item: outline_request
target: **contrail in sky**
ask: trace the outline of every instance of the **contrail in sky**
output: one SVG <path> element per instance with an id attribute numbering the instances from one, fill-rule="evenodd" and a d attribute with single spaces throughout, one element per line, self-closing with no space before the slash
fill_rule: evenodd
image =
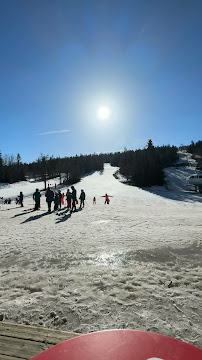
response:
<path id="1" fill-rule="evenodd" d="M 65 133 L 71 131 L 69 130 L 60 130 L 58 131 L 51 131 L 38 134 L 41 135 L 45 135 L 52 134 Z"/>

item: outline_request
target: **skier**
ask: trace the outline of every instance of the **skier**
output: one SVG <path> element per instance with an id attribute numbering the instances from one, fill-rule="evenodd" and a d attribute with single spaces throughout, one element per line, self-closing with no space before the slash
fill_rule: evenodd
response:
<path id="1" fill-rule="evenodd" d="M 94 196 L 93 201 L 93 205 L 96 204 L 96 198 Z"/>
<path id="2" fill-rule="evenodd" d="M 81 193 L 79 198 L 80 200 L 80 209 L 83 205 L 84 208 L 85 194 L 84 190 L 81 190 Z"/>
<path id="3" fill-rule="evenodd" d="M 61 191 L 62 190 L 58 190 L 58 203 L 60 210 L 61 208 L 62 196 Z"/>
<path id="4" fill-rule="evenodd" d="M 68 188 L 66 195 L 67 205 L 68 210 L 69 209 L 71 209 L 71 194 Z"/>
<path id="5" fill-rule="evenodd" d="M 75 213 L 76 209 L 76 203 L 77 199 L 76 194 L 76 188 L 75 190 L 74 186 L 71 186 L 72 191 L 71 195 L 72 199 L 72 213 L 74 211 Z"/>
<path id="6" fill-rule="evenodd" d="M 22 192 L 20 192 L 19 199 L 19 203 L 21 206 L 22 208 L 23 206 L 23 199 L 24 197 Z"/>
<path id="7" fill-rule="evenodd" d="M 104 196 L 100 196 L 105 198 L 105 204 L 109 204 L 110 200 L 109 201 L 109 197 L 114 197 L 106 194 Z"/>
<path id="8" fill-rule="evenodd" d="M 59 192 L 57 192 L 55 193 L 54 202 L 54 210 L 57 210 L 60 203 L 59 204 L 60 200 Z"/>
<path id="9" fill-rule="evenodd" d="M 62 206 L 63 204 L 64 206 L 64 201 L 65 195 L 63 192 L 61 199 Z"/>
<path id="10" fill-rule="evenodd" d="M 35 205 L 34 210 L 38 210 L 40 207 L 40 199 L 41 195 L 38 188 L 37 188 L 34 194 L 33 195 L 33 200 L 35 201 Z"/>
<path id="11" fill-rule="evenodd" d="M 46 201 L 48 205 L 48 211 L 51 212 L 51 204 L 54 199 L 54 194 L 52 190 L 51 190 L 49 186 L 48 186 L 45 196 L 46 197 Z"/>

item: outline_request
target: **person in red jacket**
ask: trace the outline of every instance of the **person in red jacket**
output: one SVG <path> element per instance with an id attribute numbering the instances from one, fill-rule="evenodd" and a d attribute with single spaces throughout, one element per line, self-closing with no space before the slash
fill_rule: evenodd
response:
<path id="1" fill-rule="evenodd" d="M 100 196 L 105 198 L 105 204 L 109 204 L 110 200 L 109 197 L 114 197 L 106 194 L 104 196 Z"/>
<path id="2" fill-rule="evenodd" d="M 61 201 L 62 205 L 64 205 L 65 194 L 63 192 L 62 194 Z"/>

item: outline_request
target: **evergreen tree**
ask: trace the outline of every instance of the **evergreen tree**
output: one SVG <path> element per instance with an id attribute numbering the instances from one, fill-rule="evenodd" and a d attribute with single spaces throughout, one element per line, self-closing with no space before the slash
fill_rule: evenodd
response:
<path id="1" fill-rule="evenodd" d="M 38 166 L 38 170 L 41 177 L 42 181 L 44 181 L 44 188 L 46 191 L 47 181 L 47 168 L 48 156 L 41 153 L 40 157 L 37 160 Z"/>
<path id="2" fill-rule="evenodd" d="M 17 161 L 18 167 L 20 165 L 21 161 L 21 157 L 19 153 L 17 155 Z"/>
<path id="3" fill-rule="evenodd" d="M 154 147 L 153 143 L 151 139 L 149 139 L 147 145 L 147 149 L 153 149 Z"/>

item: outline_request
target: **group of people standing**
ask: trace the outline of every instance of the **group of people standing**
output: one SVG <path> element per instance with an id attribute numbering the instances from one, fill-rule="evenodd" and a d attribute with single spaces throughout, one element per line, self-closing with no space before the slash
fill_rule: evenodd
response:
<path id="1" fill-rule="evenodd" d="M 51 206 L 53 202 L 54 204 L 54 210 L 61 209 L 61 206 L 65 204 L 65 194 L 61 193 L 61 189 L 56 192 L 54 192 L 48 185 L 48 187 L 45 194 L 46 200 L 48 207 L 48 211 L 51 212 Z M 77 196 L 77 192 L 74 186 L 72 184 L 71 188 L 71 192 L 68 188 L 66 195 L 67 208 L 71 211 L 74 212 L 76 211 L 76 206 L 78 203 Z M 33 199 L 35 202 L 34 210 L 38 210 L 40 208 L 40 204 L 41 194 L 38 188 L 37 188 L 33 195 Z M 81 193 L 79 198 L 80 202 L 80 208 L 84 207 L 85 203 L 85 198 L 86 198 L 84 190 L 81 190 Z M 19 205 L 23 206 L 23 194 L 21 191 L 20 194 L 18 198 L 16 198 L 16 204 L 21 204 Z M 105 195 L 104 196 L 100 196 L 105 198 L 105 204 L 109 204 L 110 200 L 109 197 L 113 197 L 105 193 Z M 93 201 L 93 205 L 97 204 L 96 203 L 96 199 L 94 196 Z"/>
<path id="2" fill-rule="evenodd" d="M 48 211 L 51 212 L 51 206 L 54 201 L 54 210 L 57 210 L 59 207 L 61 210 L 61 206 L 64 205 L 65 195 L 63 192 L 62 194 L 60 190 L 54 193 L 49 186 L 48 187 L 45 194 L 46 200 L 48 207 Z M 74 186 L 71 186 L 71 193 L 69 189 L 68 189 L 66 194 L 67 208 L 73 212 L 77 211 L 76 210 L 76 206 L 78 203 L 77 196 L 77 192 Z M 34 210 L 38 210 L 40 207 L 40 201 L 41 195 L 38 188 L 33 195 L 33 198 L 35 202 L 35 205 Z M 79 198 L 80 200 L 80 208 L 84 207 L 85 199 L 85 194 L 84 190 L 81 190 L 81 193 Z"/>

